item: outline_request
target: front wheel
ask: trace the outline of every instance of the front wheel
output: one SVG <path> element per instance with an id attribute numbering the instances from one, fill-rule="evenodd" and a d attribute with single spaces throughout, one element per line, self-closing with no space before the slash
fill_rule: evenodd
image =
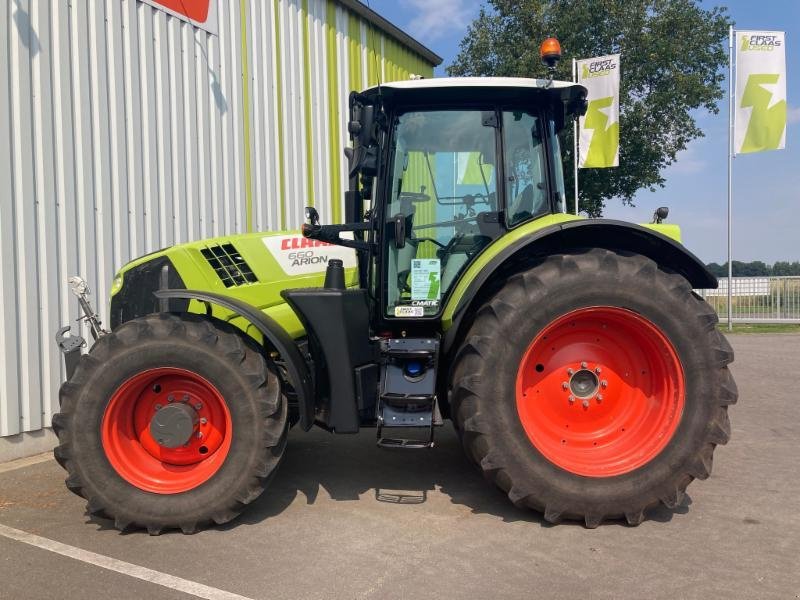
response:
<path id="1" fill-rule="evenodd" d="M 661 502 L 671 508 L 681 502 L 685 488 L 695 478 L 709 477 L 714 446 L 726 443 L 731 432 L 726 407 L 737 400 L 736 386 L 727 367 L 734 355 L 728 343 L 716 328 L 717 318 L 713 310 L 696 295 L 683 277 L 665 272 L 647 257 L 598 249 L 550 257 L 525 272 L 515 275 L 479 310 L 453 365 L 452 384 L 453 413 L 467 453 L 491 480 L 508 493 L 513 503 L 541 511 L 549 522 L 578 518 L 593 528 L 607 518 L 625 518 L 631 524 L 642 522 L 646 510 Z"/>
<path id="2" fill-rule="evenodd" d="M 100 339 L 81 360 L 72 378 L 61 386 L 61 409 L 52 422 L 60 442 L 54 455 L 68 472 L 67 487 L 87 500 L 90 513 L 112 518 L 120 530 L 141 527 L 154 534 L 173 527 L 190 534 L 210 522 L 223 523 L 233 519 L 264 490 L 284 454 L 288 427 L 287 406 L 276 371 L 253 341 L 228 324 L 198 316 L 159 314 L 130 321 Z"/>

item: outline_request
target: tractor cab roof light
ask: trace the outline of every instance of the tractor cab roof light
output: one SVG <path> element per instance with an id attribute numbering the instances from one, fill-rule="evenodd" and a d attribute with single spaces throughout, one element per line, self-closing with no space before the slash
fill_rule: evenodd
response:
<path id="1" fill-rule="evenodd" d="M 560 43 L 556 37 L 549 37 L 542 42 L 539 49 L 540 57 L 542 62 L 548 69 L 552 73 L 553 73 L 562 55 Z"/>

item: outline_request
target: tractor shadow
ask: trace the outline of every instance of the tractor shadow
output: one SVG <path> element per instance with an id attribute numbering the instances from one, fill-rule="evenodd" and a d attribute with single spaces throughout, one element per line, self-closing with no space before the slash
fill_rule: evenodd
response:
<path id="1" fill-rule="evenodd" d="M 366 429 L 356 435 L 333 435 L 317 428 L 305 433 L 296 428 L 290 434 L 289 444 L 283 462 L 266 492 L 237 519 L 219 529 L 235 528 L 239 524 L 256 524 L 282 512 L 302 495 L 308 505 L 314 505 L 322 492 L 335 501 L 355 501 L 413 505 L 426 503 L 430 494 L 441 494 L 448 497 L 451 503 L 468 507 L 473 514 L 489 514 L 508 522 L 522 521 L 552 527 L 538 512 L 516 508 L 501 491 L 485 480 L 464 455 L 459 441 L 451 425 L 447 423 L 436 431 L 436 447 L 429 450 L 388 450 L 375 447 L 375 429 Z M 661 506 L 648 512 L 648 518 L 658 522 L 668 522 L 677 514 L 685 514 L 691 501 L 688 494 L 683 504 L 671 510 Z M 561 524 L 583 527 L 582 523 L 566 521 Z M 617 521 L 605 521 L 604 525 L 624 525 Z"/>

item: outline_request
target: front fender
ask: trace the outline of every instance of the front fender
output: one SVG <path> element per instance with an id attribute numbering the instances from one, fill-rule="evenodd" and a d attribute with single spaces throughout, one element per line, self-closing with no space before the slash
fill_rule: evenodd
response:
<path id="1" fill-rule="evenodd" d="M 308 431 L 314 423 L 314 386 L 309 367 L 296 343 L 276 321 L 257 308 L 243 301 L 217 293 L 183 289 L 175 290 L 166 289 L 153 292 L 156 297 L 162 300 L 178 299 L 183 300 L 194 300 L 218 305 L 246 319 L 264 336 L 264 344 L 277 352 L 284 359 L 289 380 L 297 395 L 299 411 L 299 422 L 304 431 Z"/>

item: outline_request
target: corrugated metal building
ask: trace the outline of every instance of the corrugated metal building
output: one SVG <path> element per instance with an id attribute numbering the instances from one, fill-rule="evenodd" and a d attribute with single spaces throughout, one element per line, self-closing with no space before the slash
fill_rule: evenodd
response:
<path id="1" fill-rule="evenodd" d="M 440 58 L 356 0 L 212 0 L 216 31 L 210 31 L 162 10 L 171 0 L 8 0 L 0 10 L 0 311 L 3 327 L 0 339 L 0 460 L 50 449 L 54 439 L 48 428 L 64 371 L 52 337 L 59 325 L 74 323 L 78 307 L 64 285 L 68 276 L 78 273 L 94 284 L 93 295 L 106 323 L 109 286 L 114 272 L 130 259 L 173 243 L 242 231 L 299 227 L 304 204 L 316 205 L 324 222 L 340 222 L 343 212 L 341 193 L 347 180 L 342 150 L 346 143 L 345 118 L 349 91 L 382 81 L 406 79 L 413 73 L 429 77 Z"/>

